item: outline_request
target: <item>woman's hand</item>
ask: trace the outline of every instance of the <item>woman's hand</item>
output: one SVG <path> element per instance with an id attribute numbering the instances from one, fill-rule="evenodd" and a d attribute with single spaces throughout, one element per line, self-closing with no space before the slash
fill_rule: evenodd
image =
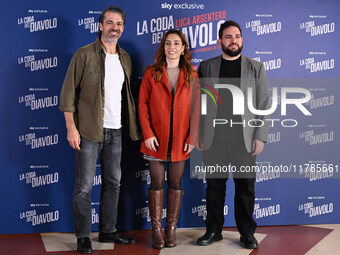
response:
<path id="1" fill-rule="evenodd" d="M 158 141 L 156 137 L 152 137 L 150 138 L 149 138 L 145 140 L 145 144 L 148 149 L 153 151 L 156 152 L 157 152 L 156 146 L 160 146 L 159 145 Z"/>
<path id="2" fill-rule="evenodd" d="M 185 153 L 188 154 L 193 150 L 195 146 L 190 144 L 185 144 L 184 147 L 184 151 L 188 151 Z"/>

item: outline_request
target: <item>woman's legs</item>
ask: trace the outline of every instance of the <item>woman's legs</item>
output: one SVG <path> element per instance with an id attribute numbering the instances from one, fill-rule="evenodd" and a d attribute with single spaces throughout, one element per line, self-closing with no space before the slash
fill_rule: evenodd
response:
<path id="1" fill-rule="evenodd" d="M 151 180 L 150 190 L 159 190 L 164 189 L 165 177 L 165 164 L 164 162 L 154 161 L 149 161 L 149 165 Z"/>
<path id="2" fill-rule="evenodd" d="M 185 161 L 180 161 L 178 162 L 169 162 L 168 177 L 168 188 L 171 189 L 177 190 L 181 190 L 181 183 L 184 170 L 185 166 Z"/>

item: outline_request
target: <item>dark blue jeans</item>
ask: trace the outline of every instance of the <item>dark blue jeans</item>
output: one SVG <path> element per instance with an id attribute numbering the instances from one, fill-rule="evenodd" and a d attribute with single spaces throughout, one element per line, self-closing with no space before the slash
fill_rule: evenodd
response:
<path id="1" fill-rule="evenodd" d="M 101 189 L 99 215 L 99 232 L 109 233 L 116 231 L 117 211 L 120 187 L 121 173 L 121 154 L 122 148 L 121 129 L 108 129 L 104 128 L 102 142 L 97 142 L 81 137 L 81 150 L 76 152 L 75 185 L 73 197 L 73 211 L 75 230 L 75 234 L 78 238 L 89 237 L 91 232 L 91 192 L 94 180 L 96 169 L 96 164 L 98 156 L 100 157 L 102 182 Z"/>

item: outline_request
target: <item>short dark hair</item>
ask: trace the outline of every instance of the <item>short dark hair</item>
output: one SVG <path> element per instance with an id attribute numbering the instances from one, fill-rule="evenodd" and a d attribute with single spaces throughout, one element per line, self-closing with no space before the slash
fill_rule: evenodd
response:
<path id="1" fill-rule="evenodd" d="M 236 22 L 232 20 L 227 20 L 229 21 L 225 21 L 220 27 L 219 32 L 219 39 L 222 39 L 223 33 L 223 31 L 227 28 L 231 26 L 233 26 L 237 27 L 240 31 L 241 36 L 242 38 L 242 31 L 240 25 Z"/>
<path id="2" fill-rule="evenodd" d="M 103 24 L 104 19 L 107 12 L 109 12 L 116 13 L 121 15 L 123 22 L 124 27 L 125 25 L 126 15 L 124 11 L 120 8 L 116 6 L 110 6 L 103 10 L 99 17 L 99 23 Z M 101 35 L 102 33 L 99 28 L 98 31 L 98 37 L 101 38 Z"/>

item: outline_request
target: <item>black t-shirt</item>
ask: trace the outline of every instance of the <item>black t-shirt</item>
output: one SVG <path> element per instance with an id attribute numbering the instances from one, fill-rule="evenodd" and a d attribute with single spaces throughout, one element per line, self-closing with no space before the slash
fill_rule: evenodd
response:
<path id="1" fill-rule="evenodd" d="M 222 102 L 222 106 L 218 103 L 217 115 L 216 119 L 224 119 L 229 122 L 226 124 L 222 124 L 216 125 L 214 138 L 219 141 L 238 142 L 243 141 L 243 124 L 233 124 L 231 128 L 231 121 L 234 122 L 241 123 L 242 121 L 241 115 L 233 115 L 233 99 L 230 90 L 226 89 L 219 89 L 218 92 L 220 96 Z M 241 65 L 241 61 L 242 55 L 238 59 L 234 60 L 226 60 L 221 57 L 221 63 L 219 75 L 219 84 L 230 84 L 236 86 L 240 88 Z"/>

